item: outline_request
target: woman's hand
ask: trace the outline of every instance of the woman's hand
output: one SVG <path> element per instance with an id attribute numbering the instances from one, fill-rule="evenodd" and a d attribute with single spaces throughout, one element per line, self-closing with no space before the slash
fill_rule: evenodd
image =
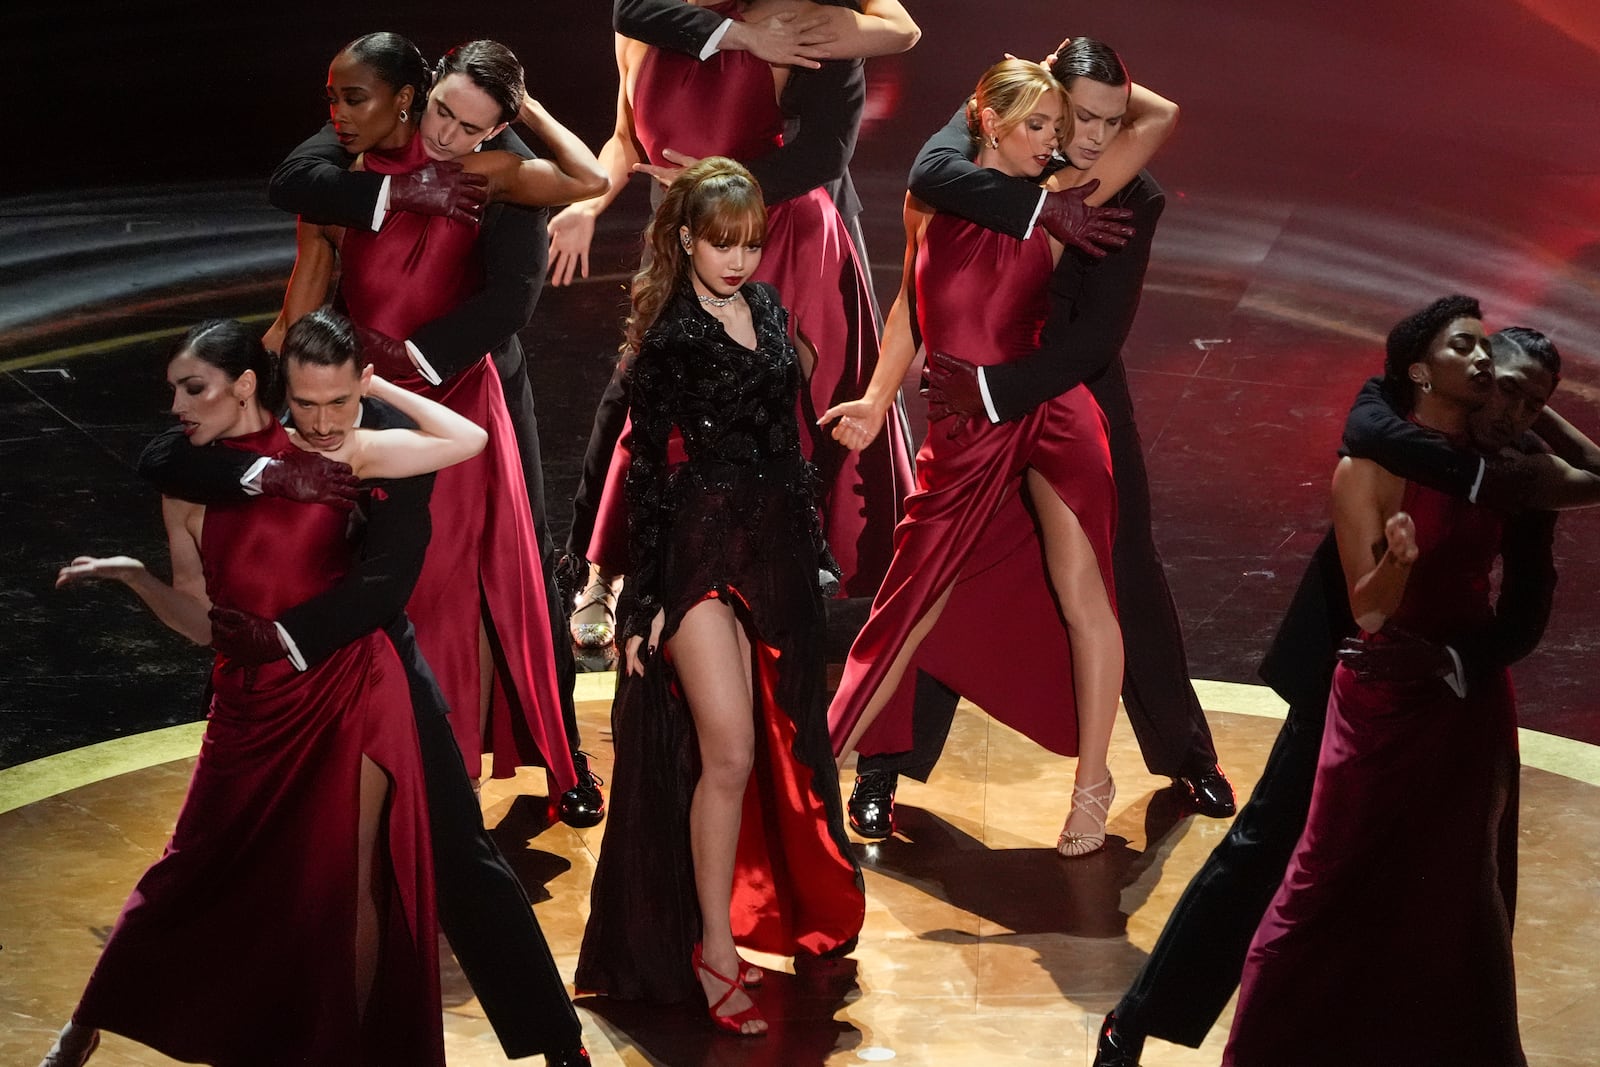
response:
<path id="1" fill-rule="evenodd" d="M 884 424 L 886 411 L 870 400 L 863 398 L 830 407 L 818 420 L 818 426 L 824 426 L 838 420 L 831 433 L 834 439 L 851 450 L 860 451 L 872 443 L 880 432 Z"/>
<path id="2" fill-rule="evenodd" d="M 572 205 L 557 213 L 548 224 L 550 244 L 550 266 L 549 283 L 553 286 L 571 285 L 575 270 L 585 279 L 589 277 L 589 254 L 595 230 L 595 215 L 577 205 Z"/>
<path id="3" fill-rule="evenodd" d="M 1415 562 L 1419 554 L 1414 522 L 1408 514 L 1402 511 L 1391 516 L 1385 523 L 1385 535 L 1388 553 L 1396 564 L 1408 567 Z"/>
<path id="4" fill-rule="evenodd" d="M 75 582 L 94 579 L 127 581 L 146 571 L 145 565 L 139 560 L 125 556 L 118 556 L 102 558 L 80 556 L 73 559 L 69 565 L 60 569 L 55 585 L 57 589 Z"/>
<path id="5" fill-rule="evenodd" d="M 641 635 L 634 635 L 627 640 L 625 650 L 625 666 L 629 674 L 640 676 L 644 674 L 645 663 L 657 652 L 664 623 L 664 609 L 657 612 L 652 621 L 647 649 L 641 649 L 646 639 Z"/>

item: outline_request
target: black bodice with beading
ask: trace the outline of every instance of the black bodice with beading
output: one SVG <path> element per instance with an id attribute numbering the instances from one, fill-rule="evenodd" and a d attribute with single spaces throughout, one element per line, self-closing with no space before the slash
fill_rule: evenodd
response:
<path id="1" fill-rule="evenodd" d="M 688 286 L 676 294 L 647 333 L 631 367 L 632 386 L 633 456 L 626 485 L 630 516 L 630 580 L 640 604 L 625 630 L 630 634 L 646 632 L 656 611 L 683 591 L 670 588 L 669 567 L 669 556 L 693 552 L 695 572 L 710 576 L 714 584 L 736 583 L 743 571 L 760 558 L 759 539 L 775 537 L 801 555 L 814 581 L 817 568 L 838 572 L 823 539 L 814 500 L 815 477 L 802 452 L 796 418 L 801 377 L 797 354 L 787 335 L 788 315 L 771 286 L 752 282 L 741 291 L 751 310 L 757 340 L 753 350 L 736 343 L 716 318 L 700 306 Z M 669 467 L 668 440 L 675 427 L 683 439 L 687 461 Z"/>

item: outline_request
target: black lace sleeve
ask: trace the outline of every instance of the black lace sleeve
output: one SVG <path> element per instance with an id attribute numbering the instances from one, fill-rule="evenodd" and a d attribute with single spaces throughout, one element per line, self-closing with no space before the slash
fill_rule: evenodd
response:
<path id="1" fill-rule="evenodd" d="M 673 423 L 675 378 L 664 364 L 671 357 L 655 336 L 647 335 L 628 372 L 631 380 L 630 415 L 632 421 L 631 460 L 624 485 L 628 511 L 630 571 L 627 578 L 637 602 L 623 629 L 623 641 L 635 635 L 648 636 L 653 618 L 662 607 L 661 572 L 663 537 L 670 521 L 667 479 L 667 442 Z"/>

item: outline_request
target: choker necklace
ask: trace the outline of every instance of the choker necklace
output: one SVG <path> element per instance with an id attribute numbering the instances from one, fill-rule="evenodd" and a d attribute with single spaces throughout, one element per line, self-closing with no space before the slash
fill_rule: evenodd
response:
<path id="1" fill-rule="evenodd" d="M 727 306 L 734 302 L 740 295 L 737 289 L 734 293 L 726 297 L 717 297 L 701 295 L 697 294 L 697 299 L 701 304 L 716 308 L 722 308 Z"/>

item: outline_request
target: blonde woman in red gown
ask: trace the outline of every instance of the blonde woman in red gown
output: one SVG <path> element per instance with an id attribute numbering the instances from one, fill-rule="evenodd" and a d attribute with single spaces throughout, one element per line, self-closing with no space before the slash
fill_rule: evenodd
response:
<path id="1" fill-rule="evenodd" d="M 408 606 L 422 652 L 438 678 L 469 775 L 480 776 L 484 753 L 494 753 L 493 775 L 510 778 L 519 764 L 547 767 L 551 805 L 577 782 L 555 676 L 540 555 L 516 443 L 498 376 L 488 354 L 444 382 L 406 356 L 385 369 L 397 384 L 449 406 L 489 432 L 485 454 L 440 474 L 432 498 L 434 532 L 420 578 Z M 525 160 L 505 152 L 475 152 L 523 108 L 538 108 L 523 91 L 521 67 L 507 48 L 481 40 L 460 46 L 442 60 L 428 97 L 422 91 L 431 78 L 414 46 L 393 34 L 372 34 L 344 48 L 329 69 L 329 92 L 336 100 L 358 85 L 371 97 L 387 88 L 387 108 L 363 112 L 348 150 L 360 153 L 360 166 L 375 173 L 404 174 L 452 152 L 470 169 L 487 175 L 491 198 L 529 204 L 563 203 L 593 194 L 606 184 L 592 156 L 569 134 L 555 160 Z M 285 325 L 326 299 L 336 258 L 342 266 L 338 293 L 357 326 L 399 339 L 462 303 L 483 286 L 477 225 L 456 218 L 389 212 L 379 230 L 342 233 L 302 222 L 297 263 L 281 321 Z"/>
<path id="2" fill-rule="evenodd" d="M 1015 421 L 935 425 L 917 456 L 918 486 L 896 531 L 896 555 L 850 654 L 828 717 L 836 756 L 910 750 L 915 670 L 926 672 L 1055 753 L 1078 756 L 1071 810 L 1057 844 L 1064 857 L 1100 850 L 1115 788 L 1106 762 L 1124 668 L 1110 559 L 1117 509 L 1104 416 L 1086 387 L 1079 385 Z M 901 292 L 888 317 L 880 372 L 863 398 L 823 413 L 840 440 L 856 448 L 879 433 L 890 394 L 915 354 L 910 321 L 913 294 L 924 346 L 983 365 L 1013 360 L 1033 351 L 1049 309 L 1048 286 L 1063 247 L 1039 228 L 1022 241 L 907 201 L 907 256 Z M 1009 59 L 986 71 L 968 108 L 978 164 L 1015 175 L 1038 175 L 1071 131 L 1067 94 L 1042 65 Z M 1085 178 L 1118 188 L 1149 159 L 1160 139 L 1121 137 Z M 987 634 L 1020 627 L 1034 637 L 1027 669 L 995 671 Z M 1141 87 L 1129 106 L 1138 111 L 1164 102 Z"/>
<path id="3" fill-rule="evenodd" d="M 300 672 L 284 660 L 242 671 L 219 655 L 212 670 L 212 704 L 198 760 L 170 842 L 128 898 L 72 1019 L 45 1064 L 81 1064 L 94 1051 L 101 1028 L 125 1035 L 179 1060 L 224 1065 L 359 1063 L 444 1064 L 431 855 L 421 764 L 405 672 L 386 636 L 377 631 Z M 130 557 L 79 557 L 60 571 L 57 586 L 93 579 L 122 580 L 170 627 L 199 644 L 209 644 L 211 605 L 270 617 L 335 585 L 352 564 L 344 510 L 261 495 L 245 503 L 205 507 L 165 497 L 162 509 L 172 555 L 173 585 L 166 585 Z M 192 329 L 168 367 L 174 410 L 196 447 L 210 442 L 268 457 L 298 446 L 263 403 L 274 369 L 258 338 L 237 321 L 211 320 Z M 448 411 L 373 378 L 367 389 L 418 421 L 419 431 L 357 431 L 333 458 L 350 464 L 362 478 L 404 477 L 429 471 L 480 452 L 485 434 Z M 349 366 L 350 388 L 359 394 L 365 383 Z"/>
<path id="4" fill-rule="evenodd" d="M 825 189 L 820 188 L 769 206 L 767 241 L 755 280 L 774 285 L 791 315 L 791 333 L 813 354 L 803 368 L 807 380 L 797 410 L 803 449 L 821 478 L 819 502 L 825 534 L 840 566 L 843 594 L 866 597 L 877 587 L 892 553 L 892 531 L 911 483 L 910 445 L 902 420 L 896 419 L 870 448 L 852 453 L 815 426 L 815 417 L 829 406 L 859 394 L 871 379 L 878 360 L 877 330 L 867 281 L 838 211 Z M 552 219 L 552 272 L 570 276 L 573 259 L 586 259 L 595 219 L 615 198 L 633 170 L 649 171 L 668 181 L 682 163 L 714 155 L 749 162 L 782 147 L 785 116 L 777 103 L 790 73 L 743 51 L 721 51 L 704 60 L 618 36 L 616 46 L 620 83 L 616 132 L 598 155 L 613 181 L 610 193 L 563 211 Z M 916 40 L 915 25 L 894 0 L 871 0 L 863 16 L 849 11 L 842 38 L 830 47 L 838 58 L 855 58 L 902 50 Z M 587 555 L 602 573 L 612 577 L 626 571 L 627 519 L 623 490 L 628 453 L 624 446 L 615 453 Z M 762 18 L 785 7 L 783 0 L 702 4 L 735 20 Z"/>

